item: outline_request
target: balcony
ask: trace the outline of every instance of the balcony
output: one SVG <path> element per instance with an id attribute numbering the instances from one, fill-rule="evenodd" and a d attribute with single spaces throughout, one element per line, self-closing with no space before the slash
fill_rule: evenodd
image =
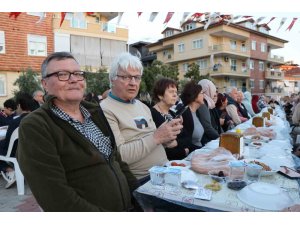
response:
<path id="1" fill-rule="evenodd" d="M 269 54 L 268 57 L 268 61 L 278 63 L 284 63 L 284 57 L 276 55 L 273 55 Z"/>
<path id="2" fill-rule="evenodd" d="M 250 77 L 250 73 L 249 69 L 241 67 L 235 66 L 228 66 L 224 65 L 226 66 L 215 66 L 212 68 L 208 69 L 208 71 L 206 74 L 209 72 L 210 76 L 215 77 L 227 76 L 242 77 Z M 200 70 L 200 74 L 202 75 L 201 71 L 203 70 Z"/>
<path id="3" fill-rule="evenodd" d="M 284 72 L 280 70 L 269 69 L 265 71 L 265 79 L 276 80 L 280 80 L 284 79 Z"/>
<path id="4" fill-rule="evenodd" d="M 215 45 L 209 46 L 209 53 L 214 54 L 228 55 L 241 56 L 242 58 L 247 57 L 247 58 L 250 57 L 250 49 L 245 46 L 240 46 L 232 47 L 231 45 L 227 44 L 221 44 L 219 45 Z"/>

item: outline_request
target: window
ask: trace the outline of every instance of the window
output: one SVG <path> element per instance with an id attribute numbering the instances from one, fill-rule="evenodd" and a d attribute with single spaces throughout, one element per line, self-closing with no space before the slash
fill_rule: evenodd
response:
<path id="1" fill-rule="evenodd" d="M 249 82 L 249 84 L 250 88 L 254 88 L 254 79 L 250 79 Z"/>
<path id="2" fill-rule="evenodd" d="M 266 44 L 265 43 L 261 43 L 261 52 L 266 52 Z"/>
<path id="3" fill-rule="evenodd" d="M 255 29 L 255 27 L 253 23 L 251 22 L 246 22 L 245 26 L 250 29 Z"/>
<path id="4" fill-rule="evenodd" d="M 27 35 L 28 47 L 28 55 L 35 56 L 47 56 L 47 38 L 46 36 L 34 35 L 29 34 Z"/>
<path id="5" fill-rule="evenodd" d="M 199 40 L 194 40 L 193 43 L 193 49 L 198 49 L 203 48 L 203 39 L 197 39 Z"/>
<path id="6" fill-rule="evenodd" d="M 200 71 L 201 69 L 205 69 L 208 68 L 208 61 L 205 59 L 201 59 L 203 60 L 198 60 L 197 63 L 199 66 Z"/>
<path id="7" fill-rule="evenodd" d="M 254 60 L 250 60 L 249 63 L 249 67 L 252 71 L 254 68 Z"/>
<path id="8" fill-rule="evenodd" d="M 186 24 L 184 28 L 185 28 L 184 31 L 186 31 L 196 28 L 196 27 L 195 23 L 188 23 L 190 24 Z"/>
<path id="9" fill-rule="evenodd" d="M 70 34 L 59 33 L 55 33 L 54 38 L 54 48 L 55 52 L 65 51 L 68 52 L 72 51 L 70 49 Z"/>
<path id="10" fill-rule="evenodd" d="M 259 69 L 260 71 L 264 71 L 264 62 L 263 61 L 259 61 Z"/>
<path id="11" fill-rule="evenodd" d="M 180 52 L 184 52 L 184 45 L 185 44 L 181 43 L 179 44 L 178 45 L 178 51 Z"/>
<path id="12" fill-rule="evenodd" d="M 230 82 L 230 86 L 233 87 L 237 87 L 237 80 L 233 79 L 230 79 L 229 82 Z"/>
<path id="13" fill-rule="evenodd" d="M 4 96 L 8 95 L 6 93 L 6 76 L 2 74 L 0 74 L 0 96 Z"/>
<path id="14" fill-rule="evenodd" d="M 173 34 L 173 30 L 167 30 L 165 34 L 166 37 L 172 36 Z"/>
<path id="15" fill-rule="evenodd" d="M 264 89 L 264 80 L 259 80 L 259 89 Z"/>
<path id="16" fill-rule="evenodd" d="M 236 59 L 230 59 L 231 71 L 237 71 L 237 63 Z"/>
<path id="17" fill-rule="evenodd" d="M 103 23 L 102 26 L 102 31 L 113 33 L 116 33 L 116 25 L 114 24 L 107 23 Z"/>
<path id="18" fill-rule="evenodd" d="M 242 52 L 246 52 L 247 50 L 245 43 L 243 42 L 241 45 L 241 50 Z"/>
<path id="19" fill-rule="evenodd" d="M 236 50 L 237 46 L 237 42 L 233 40 L 230 40 L 230 46 L 231 50 Z"/>
<path id="20" fill-rule="evenodd" d="M 65 17 L 65 20 L 69 20 L 70 22 L 70 27 L 75 28 L 83 29 L 87 29 L 87 23 L 85 18 L 83 17 L 77 16 L 73 14 L 75 13 L 70 13 L 68 12 Z"/>
<path id="21" fill-rule="evenodd" d="M 188 68 L 189 64 L 188 63 L 184 63 L 183 66 L 183 70 L 184 72 L 188 72 Z"/>
<path id="22" fill-rule="evenodd" d="M 252 41 L 251 44 L 251 48 L 252 50 L 256 50 L 256 41 Z"/>
<path id="23" fill-rule="evenodd" d="M 0 31 L 0 54 L 4 54 L 5 52 L 5 36 L 4 31 Z"/>

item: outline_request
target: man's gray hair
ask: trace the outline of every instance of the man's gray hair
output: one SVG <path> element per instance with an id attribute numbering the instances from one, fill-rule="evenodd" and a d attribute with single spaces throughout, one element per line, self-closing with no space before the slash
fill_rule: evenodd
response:
<path id="1" fill-rule="evenodd" d="M 125 71 L 130 67 L 132 68 L 140 71 L 140 75 L 144 74 L 143 73 L 143 66 L 141 61 L 138 57 L 131 54 L 127 52 L 124 52 L 117 56 L 113 61 L 109 72 L 109 76 L 110 86 L 112 86 L 112 82 L 111 81 L 116 79 L 118 74 L 119 70 L 123 70 Z"/>
<path id="2" fill-rule="evenodd" d="M 47 57 L 43 62 L 41 66 L 42 79 L 43 78 L 45 78 L 47 74 L 47 67 L 49 63 L 53 60 L 57 60 L 58 61 L 68 59 L 72 59 L 76 61 L 79 64 L 78 62 L 72 54 L 68 52 L 54 52 L 47 56 Z"/>
<path id="3" fill-rule="evenodd" d="M 235 87 L 227 87 L 225 91 L 226 94 L 230 94 L 233 90 L 237 90 L 237 88 Z"/>
<path id="4" fill-rule="evenodd" d="M 33 92 L 32 96 L 33 98 L 40 92 L 44 94 L 45 93 L 41 90 L 37 90 Z"/>

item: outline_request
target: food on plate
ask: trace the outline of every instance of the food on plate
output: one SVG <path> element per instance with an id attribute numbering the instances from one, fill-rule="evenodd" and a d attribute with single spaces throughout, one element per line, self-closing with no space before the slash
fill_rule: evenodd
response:
<path id="1" fill-rule="evenodd" d="M 252 163 L 262 166 L 264 171 L 272 171 L 272 169 L 267 165 L 265 163 L 254 160 L 249 162 L 250 163 Z"/>
<path id="2" fill-rule="evenodd" d="M 260 142 L 252 142 L 252 145 L 259 147 L 263 146 L 262 145 L 262 143 Z"/>
<path id="3" fill-rule="evenodd" d="M 221 190 L 221 186 L 220 183 L 219 183 L 216 181 L 211 182 L 213 183 L 207 184 L 204 186 L 206 189 L 209 189 L 213 191 L 217 191 Z"/>
<path id="4" fill-rule="evenodd" d="M 271 139 L 274 139 L 276 136 L 276 132 L 272 129 L 264 127 L 260 127 L 254 128 L 256 127 L 249 127 L 251 128 L 247 128 L 244 132 L 243 135 L 246 136 L 254 135 L 255 136 L 260 136 L 267 137 Z"/>
<path id="5" fill-rule="evenodd" d="M 254 141 L 257 140 L 261 140 L 261 137 L 258 135 L 254 135 L 250 138 Z"/>
<path id="6" fill-rule="evenodd" d="M 187 166 L 183 163 L 171 162 L 171 166 L 179 166 L 184 167 Z"/>

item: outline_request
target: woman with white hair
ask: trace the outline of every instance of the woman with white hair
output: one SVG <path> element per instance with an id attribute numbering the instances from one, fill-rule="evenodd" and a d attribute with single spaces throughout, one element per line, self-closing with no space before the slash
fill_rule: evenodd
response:
<path id="1" fill-rule="evenodd" d="M 198 111 L 201 116 L 200 121 L 204 129 L 204 134 L 201 141 L 203 145 L 212 140 L 219 138 L 220 133 L 224 132 L 223 131 L 220 124 L 220 119 L 218 114 L 215 108 L 215 103 L 214 99 L 216 99 L 217 91 L 216 92 L 216 87 L 213 83 L 213 82 L 207 79 L 203 79 L 198 82 L 199 85 L 201 85 L 204 96 L 204 104 L 199 107 Z"/>
<path id="2" fill-rule="evenodd" d="M 244 91 L 244 100 L 243 98 L 242 102 L 250 115 L 251 115 L 251 117 L 255 116 L 255 112 L 253 110 L 251 102 L 252 102 L 252 97 L 250 92 L 246 91 L 245 93 Z"/>

